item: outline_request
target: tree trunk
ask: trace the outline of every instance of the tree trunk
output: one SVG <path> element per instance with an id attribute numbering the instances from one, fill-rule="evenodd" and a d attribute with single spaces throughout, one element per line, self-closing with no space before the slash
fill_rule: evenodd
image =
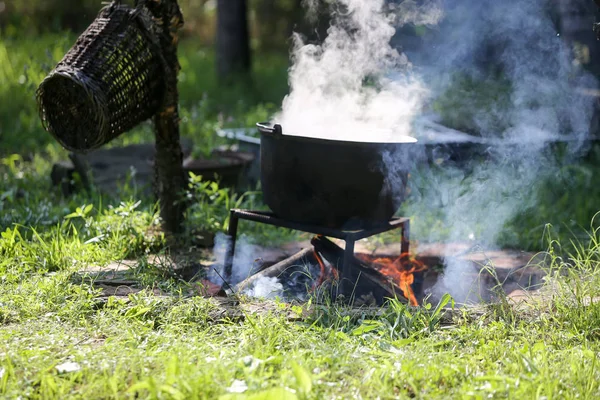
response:
<path id="1" fill-rule="evenodd" d="M 167 85 L 167 90 L 163 107 L 156 115 L 154 119 L 155 127 L 156 150 L 155 161 L 155 189 L 160 205 L 160 214 L 164 231 L 170 233 L 180 233 L 183 228 L 184 204 L 181 200 L 182 191 L 184 190 L 186 181 L 182 164 L 183 156 L 180 141 L 178 106 L 178 93 L 177 84 L 180 67 L 177 56 L 178 31 L 183 25 L 183 17 L 176 0 L 162 0 L 157 2 L 149 3 L 151 11 L 164 31 L 161 37 L 160 42 L 168 69 L 165 78 Z"/>
<path id="2" fill-rule="evenodd" d="M 246 0 L 218 0 L 217 5 L 217 38 L 216 43 L 217 71 L 218 75 L 221 80 L 228 80 L 237 75 L 242 75 L 247 74 L 250 70 L 251 63 L 250 56 L 250 44 L 248 22 L 248 9 Z"/>
<path id="3" fill-rule="evenodd" d="M 576 59 L 589 70 L 596 74 L 600 74 L 600 45 L 596 40 L 593 30 L 593 26 L 597 12 L 597 7 L 591 0 L 557 0 L 560 17 L 560 26 L 561 34 L 570 46 Z"/>

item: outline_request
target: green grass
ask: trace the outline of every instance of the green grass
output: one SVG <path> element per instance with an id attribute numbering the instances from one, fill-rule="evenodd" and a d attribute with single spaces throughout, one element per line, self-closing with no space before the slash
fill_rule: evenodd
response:
<path id="1" fill-rule="evenodd" d="M 145 398 L 156 399 L 221 398 L 275 399 L 368 398 L 476 399 L 491 398 L 597 398 L 599 388 L 600 316 L 600 232 L 591 221 L 600 193 L 593 177 L 598 175 L 599 154 L 592 152 L 584 164 L 565 164 L 560 175 L 541 182 L 536 205 L 508 224 L 506 242 L 533 249 L 548 249 L 552 261 L 543 297 L 518 308 L 506 300 L 457 313 L 451 324 L 436 311 L 436 307 L 411 309 L 392 301 L 380 316 L 352 315 L 339 304 L 286 305 L 241 299 L 241 307 L 255 306 L 263 312 L 230 319 L 215 318 L 217 305 L 213 300 L 187 296 L 194 287 L 163 266 L 150 264 L 148 254 L 168 252 L 164 237 L 157 231 L 156 203 L 125 183 L 115 195 L 81 192 L 66 198 L 48 180 L 52 162 L 67 155 L 41 128 L 34 101 L 34 89 L 75 38 L 55 35 L 36 39 L 0 40 L 0 304 L 0 398 L 52 399 L 57 398 Z M 286 59 L 280 56 L 255 57 L 254 83 L 223 89 L 215 81 L 212 54 L 185 41 L 182 45 L 181 113 L 183 135 L 195 140 L 197 152 L 207 152 L 218 140 L 213 132 L 220 127 L 247 126 L 267 118 L 286 91 Z M 188 233 L 195 228 L 216 232 L 227 227 L 227 208 L 234 204 L 261 208 L 260 194 L 248 194 L 243 198 L 196 179 L 189 195 L 196 199 L 188 217 Z M 127 298 L 98 301 L 99 290 L 76 273 L 89 265 L 102 265 L 125 258 L 136 258 L 140 264 L 126 275 L 146 290 Z M 445 233 L 434 210 L 423 210 L 414 221 L 413 238 Z M 290 239 L 290 233 L 247 225 L 240 227 L 256 241 L 271 244 Z M 153 140 L 148 124 L 120 137 L 113 145 Z M 303 320 L 290 320 L 280 312 L 289 309 Z M 59 372 L 70 362 L 74 372 Z M 184 242 L 179 246 L 191 250 L 194 243 Z M 159 289 L 165 296 L 155 295 L 152 289 Z M 457 180 L 458 187 L 469 182 Z"/>
<path id="2" fill-rule="evenodd" d="M 215 303 L 206 298 L 180 296 L 186 284 L 167 279 L 159 284 L 171 297 L 157 297 L 149 290 L 120 301 L 114 298 L 102 304 L 95 300 L 97 293 L 89 284 L 73 281 L 73 271 L 93 260 L 109 259 L 114 250 L 95 242 L 60 248 L 61 258 L 69 262 L 43 263 L 39 257 L 42 240 L 25 240 L 13 231 L 5 231 L 0 242 L 2 284 L 0 290 L 0 396 L 7 398 L 133 398 L 172 399 L 195 398 L 424 398 L 596 398 L 600 383 L 597 355 L 600 350 L 600 274 L 597 268 L 600 251 L 598 230 L 567 260 L 558 256 L 558 243 L 551 243 L 552 266 L 543 297 L 519 308 L 507 302 L 481 307 L 477 313 L 468 310 L 457 314 L 453 323 L 440 325 L 439 316 L 433 309 L 410 309 L 393 301 L 380 317 L 349 316 L 343 306 L 311 304 L 292 308 L 299 315 L 309 307 L 313 312 L 301 322 L 293 322 L 276 312 L 287 305 L 274 303 L 270 312 L 247 314 L 245 320 L 214 320 Z M 73 243 L 73 233 L 57 233 L 57 240 Z M 65 363 L 76 363 L 74 372 L 59 372 Z M 236 387 L 244 389 L 242 394 L 228 393 Z M 145 267 L 141 266 L 136 276 L 143 276 Z M 95 216 L 95 224 L 108 217 Z M 126 239 L 129 234 L 120 233 L 117 238 Z M 251 300 L 241 299 L 243 305 Z"/>
<path id="3" fill-rule="evenodd" d="M 411 310 L 392 302 L 381 317 L 350 317 L 341 305 L 310 305 L 314 313 L 302 321 L 291 321 L 277 312 L 287 305 L 258 306 L 271 311 L 247 316 L 246 320 L 214 320 L 215 303 L 207 299 L 187 296 L 191 286 L 158 265 L 148 264 L 145 255 L 166 250 L 162 236 L 151 234 L 157 224 L 154 205 L 148 198 L 139 203 L 125 187 L 116 199 L 82 194 L 63 200 L 58 190 L 43 185 L 49 161 L 37 157 L 28 163 L 16 158 L 4 159 L 0 172 L 7 191 L 2 197 L 0 249 L 0 398 L 149 398 L 153 399 L 212 398 L 363 398 L 596 398 L 600 379 L 597 357 L 600 347 L 600 303 L 592 301 L 600 297 L 600 232 L 592 230 L 585 242 L 550 242 L 552 263 L 545 296 L 520 309 L 507 302 L 483 306 L 478 312 L 466 311 L 451 324 L 440 324 L 432 310 Z M 97 301 L 98 291 L 86 280 L 76 279 L 76 272 L 88 265 L 101 265 L 127 256 L 141 261 L 128 277 L 148 289 L 125 300 Z M 76 362 L 77 371 L 61 373 L 57 367 Z M 165 298 L 152 294 L 155 287 L 170 296 Z M 241 395 L 227 392 L 235 388 L 248 388 Z M 242 306 L 252 304 L 249 299 L 241 299 Z M 298 314 L 305 305 L 291 309 Z"/>
<path id="4" fill-rule="evenodd" d="M 262 55 L 255 57 L 251 82 L 224 87 L 219 84 L 216 76 L 214 55 L 211 50 L 198 47 L 193 40 L 186 40 L 180 46 L 179 57 L 182 68 L 179 85 L 182 123 L 181 128 L 182 136 L 193 140 L 199 152 L 207 153 L 219 140 L 214 133 L 218 128 L 247 126 L 252 128 L 256 122 L 265 120 L 274 112 L 287 92 L 287 70 L 288 62 L 286 54 Z M 35 92 L 40 82 L 56 65 L 74 42 L 76 37 L 70 34 L 55 34 L 32 38 L 3 38 L 0 33 L 0 141 L 0 157 L 14 153 L 25 154 L 44 152 L 65 154 L 51 136 L 43 130 L 39 117 L 35 100 Z M 149 124 L 143 124 L 114 141 L 109 145 L 118 145 L 153 141 L 152 131 Z"/>

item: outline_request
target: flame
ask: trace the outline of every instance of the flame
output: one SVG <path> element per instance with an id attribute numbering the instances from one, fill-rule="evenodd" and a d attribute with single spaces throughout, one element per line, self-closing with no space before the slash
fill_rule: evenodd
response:
<path id="1" fill-rule="evenodd" d="M 314 256 L 318 263 L 319 264 L 320 272 L 318 280 L 313 284 L 313 291 L 320 286 L 328 280 L 332 273 L 334 280 L 338 280 L 338 275 L 337 270 L 333 269 L 327 268 L 326 267 L 322 257 L 316 250 L 313 250 Z"/>
<path id="2" fill-rule="evenodd" d="M 410 257 L 408 253 L 404 253 L 394 259 L 391 257 L 378 257 L 365 254 L 355 254 L 356 258 L 374 267 L 378 272 L 392 280 L 402 291 L 404 296 L 412 306 L 418 306 L 418 302 L 411 286 L 414 282 L 414 273 L 423 271 L 427 268 L 426 265 Z"/>
<path id="3" fill-rule="evenodd" d="M 323 261 L 321 257 L 317 251 L 313 250 L 314 255 L 319 265 L 320 269 L 320 273 L 318 281 L 314 284 L 313 289 L 314 289 L 322 285 L 325 280 L 326 273 L 326 269 Z"/>

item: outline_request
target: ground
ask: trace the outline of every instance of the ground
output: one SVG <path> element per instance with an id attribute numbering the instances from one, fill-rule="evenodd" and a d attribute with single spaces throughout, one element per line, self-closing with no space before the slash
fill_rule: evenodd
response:
<path id="1" fill-rule="evenodd" d="M 0 328 L 1 351 L 0 390 L 4 397 L 51 398 L 256 398 L 266 399 L 301 398 L 597 398 L 600 374 L 597 367 L 599 306 L 593 299 L 598 296 L 598 274 L 555 276 L 539 294 L 517 303 L 508 299 L 498 304 L 445 312 L 434 309 L 410 309 L 395 301 L 383 309 L 352 310 L 331 304 L 293 305 L 244 299 L 225 305 L 214 299 L 182 296 L 157 296 L 150 290 L 132 295 L 126 300 L 95 301 L 95 292 L 87 284 L 73 284 L 69 271 L 26 277 L 20 285 L 4 284 L 1 290 L 4 323 Z"/>
<path id="2" fill-rule="evenodd" d="M 531 250 L 548 252 L 545 285 L 536 296 L 518 300 L 500 296 L 494 303 L 458 309 L 447 296 L 442 303 L 413 309 L 395 301 L 380 309 L 352 309 L 313 298 L 307 305 L 237 298 L 230 302 L 199 296 L 191 285 L 163 266 L 152 264 L 150 254 L 167 253 L 167 239 L 160 233 L 154 200 L 126 181 L 113 194 L 80 191 L 65 197 L 59 187 L 51 186 L 49 176 L 53 163 L 67 156 L 40 127 L 33 99 L 34 88 L 74 39 L 60 36 L 36 40 L 5 40 L 0 42 L 0 81 L 10 83 L 0 86 L 0 153 L 0 398 L 151 398 L 155 399 L 220 398 L 280 399 L 319 398 L 597 398 L 600 387 L 598 363 L 600 320 L 600 275 L 597 270 L 600 236 L 592 224 L 587 237 L 582 235 L 597 209 L 598 187 L 593 179 L 597 162 L 565 167 L 564 173 L 541 188 L 541 204 L 508 227 L 513 241 Z M 213 56 L 185 42 L 182 48 L 182 134 L 200 145 L 193 150 L 203 154 L 219 141 L 213 135 L 215 127 L 249 125 L 269 114 L 270 102 L 278 103 L 285 92 L 286 60 L 259 58 L 256 68 L 256 86 L 268 91 L 220 90 L 211 78 Z M 259 194 L 232 198 L 229 192 L 197 180 L 191 190 L 196 201 L 185 233 L 176 246 L 196 251 L 195 229 L 213 232 L 225 229 L 227 210 L 232 204 L 262 207 Z M 83 269 L 125 259 L 138 260 L 130 278 L 145 290 L 122 297 L 107 296 L 78 274 Z M 288 232 L 246 226 L 241 228 L 257 242 L 275 244 L 296 238 Z M 415 222 L 412 236 L 417 237 L 427 229 L 438 230 L 435 213 L 423 211 Z M 147 125 L 119 138 L 112 146 L 151 140 Z M 545 226 L 554 221 L 557 231 Z M 197 96 L 200 86 L 207 96 Z"/>

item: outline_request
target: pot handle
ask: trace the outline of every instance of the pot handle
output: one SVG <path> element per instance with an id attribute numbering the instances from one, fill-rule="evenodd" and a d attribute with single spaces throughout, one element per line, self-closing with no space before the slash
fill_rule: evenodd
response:
<path id="1" fill-rule="evenodd" d="M 276 135 L 278 136 L 282 135 L 282 129 L 281 125 L 277 124 L 273 124 L 266 122 L 256 123 L 256 125 L 262 134 Z"/>

